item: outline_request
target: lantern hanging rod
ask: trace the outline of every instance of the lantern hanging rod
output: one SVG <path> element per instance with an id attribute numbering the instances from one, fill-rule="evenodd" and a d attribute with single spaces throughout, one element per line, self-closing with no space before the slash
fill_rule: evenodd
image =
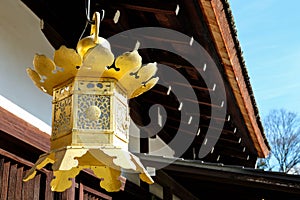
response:
<path id="1" fill-rule="evenodd" d="M 90 10 L 91 10 L 90 7 L 90 0 L 86 0 L 85 3 L 85 7 L 87 22 L 90 24 L 95 24 L 95 20 L 91 20 L 90 15 L 91 17 Z M 100 22 L 104 19 L 105 13 L 106 12 L 102 9 L 100 13 L 99 11 L 100 15 Z"/>

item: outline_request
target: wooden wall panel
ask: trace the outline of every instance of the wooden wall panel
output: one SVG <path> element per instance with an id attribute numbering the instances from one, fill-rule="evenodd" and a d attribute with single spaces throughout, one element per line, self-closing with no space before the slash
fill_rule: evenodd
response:
<path id="1" fill-rule="evenodd" d="M 112 197 L 96 190 L 87 186 L 82 183 L 79 183 L 79 192 L 78 197 L 79 195 L 79 200 L 112 200 Z"/>
<path id="2" fill-rule="evenodd" d="M 0 170 L 1 168 L 0 174 L 1 172 L 0 179 L 1 186 L 0 189 L 0 199 L 7 199 L 8 184 L 9 180 L 9 172 L 10 162 L 5 162 L 4 158 L 3 160 L 2 158 L 1 165 Z"/>
<path id="3" fill-rule="evenodd" d="M 0 200 L 12 200 L 16 199 L 20 200 L 22 199 L 26 200 L 53 199 L 50 194 L 46 194 L 51 198 L 46 198 L 45 185 L 46 182 L 40 180 L 46 180 L 43 176 L 45 177 L 47 175 L 42 173 L 37 174 L 34 179 L 27 182 L 23 182 L 23 178 L 27 170 L 24 171 L 24 165 L 2 155 L 0 155 Z M 28 171 L 30 167 L 26 167 Z"/>

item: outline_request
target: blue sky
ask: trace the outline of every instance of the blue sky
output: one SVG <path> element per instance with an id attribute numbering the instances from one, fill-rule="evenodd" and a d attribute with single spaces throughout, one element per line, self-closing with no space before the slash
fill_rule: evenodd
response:
<path id="1" fill-rule="evenodd" d="M 229 0 L 234 19 L 238 33 L 238 37 L 241 46 L 248 71 L 255 98 L 260 112 L 261 117 L 266 116 L 271 109 L 277 109 L 284 108 L 290 111 L 296 112 L 300 114 L 300 24 L 300 16 L 299 11 L 300 1 L 296 0 L 289 1 L 273 0 L 253 0 L 249 1 L 235 0 Z"/>

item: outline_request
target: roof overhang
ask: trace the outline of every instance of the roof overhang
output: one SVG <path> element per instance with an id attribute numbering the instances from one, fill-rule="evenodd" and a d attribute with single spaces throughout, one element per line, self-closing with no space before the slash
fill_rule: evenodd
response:
<path id="1" fill-rule="evenodd" d="M 232 89 L 238 105 L 257 151 L 260 157 L 266 157 L 269 153 L 270 149 L 266 140 L 261 123 L 251 87 L 250 82 L 237 38 L 233 17 L 230 10 L 229 5 L 226 0 L 222 1 L 218 0 L 198 0 L 199 3 L 204 14 L 212 36 L 214 38 L 214 42 L 224 66 L 225 71 Z"/>

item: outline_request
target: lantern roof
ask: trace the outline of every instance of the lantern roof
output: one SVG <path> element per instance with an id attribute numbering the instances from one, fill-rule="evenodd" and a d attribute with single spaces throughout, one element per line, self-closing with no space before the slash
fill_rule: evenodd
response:
<path id="1" fill-rule="evenodd" d="M 55 51 L 53 60 L 43 55 L 36 54 L 33 61 L 34 69 L 28 68 L 27 72 L 30 77 L 36 86 L 47 94 L 52 95 L 55 87 L 60 85 L 68 80 L 77 76 L 81 77 L 110 78 L 116 79 L 126 90 L 128 98 L 136 97 L 152 88 L 158 82 L 158 77 L 154 77 L 157 70 L 156 62 L 146 64 L 142 66 L 142 59 L 137 50 L 128 51 L 114 59 L 114 55 L 111 51 L 110 43 L 104 38 L 98 36 L 100 24 L 100 12 L 95 12 L 93 19 L 95 23 L 91 25 L 91 35 L 79 40 L 76 50 L 69 48 L 63 45 L 57 50 Z"/>

